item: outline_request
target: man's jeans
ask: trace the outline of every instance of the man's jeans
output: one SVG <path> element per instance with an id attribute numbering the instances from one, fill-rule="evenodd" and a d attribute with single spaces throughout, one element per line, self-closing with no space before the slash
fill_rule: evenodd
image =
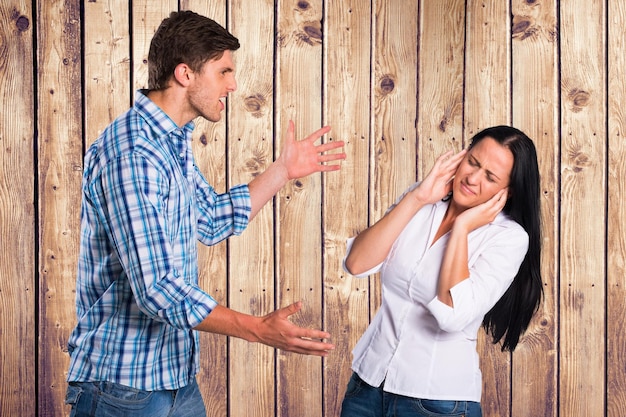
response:
<path id="1" fill-rule="evenodd" d="M 453 417 L 482 417 L 482 413 L 480 403 L 469 401 L 451 401 L 418 399 L 384 392 L 382 387 L 372 387 L 360 379 L 357 374 L 353 373 L 348 385 L 342 405 L 341 417 L 434 417 L 438 416 Z"/>
<path id="2" fill-rule="evenodd" d="M 206 417 L 206 412 L 202 397 L 195 380 L 185 387 L 175 390 L 151 391 L 143 391 L 122 385 L 109 382 L 71 382 L 68 386 L 65 403 L 72 406 L 70 417 L 202 417 Z"/>

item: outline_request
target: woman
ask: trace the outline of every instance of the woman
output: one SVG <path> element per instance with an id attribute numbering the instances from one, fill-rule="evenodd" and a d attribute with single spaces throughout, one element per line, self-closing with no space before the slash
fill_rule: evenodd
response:
<path id="1" fill-rule="evenodd" d="M 376 224 L 349 240 L 344 266 L 348 273 L 361 277 L 380 271 L 383 291 L 381 308 L 353 351 L 352 375 L 343 402 L 341 416 L 482 416 L 480 404 L 482 383 L 476 348 L 477 333 L 481 325 L 492 335 L 495 343 L 502 341 L 502 350 L 513 351 L 539 305 L 541 298 L 539 176 L 536 151 L 532 141 L 522 132 L 509 126 L 496 126 L 482 131 L 473 137 L 469 148 L 456 154 L 450 151 L 438 158 L 431 171 L 423 181 L 410 187 Z"/>

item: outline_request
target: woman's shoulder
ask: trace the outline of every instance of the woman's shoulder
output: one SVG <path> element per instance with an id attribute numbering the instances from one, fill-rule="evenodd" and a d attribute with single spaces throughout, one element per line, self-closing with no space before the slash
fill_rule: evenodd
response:
<path id="1" fill-rule="evenodd" d="M 496 217 L 489 225 L 488 229 L 490 234 L 501 236 L 507 239 L 513 239 L 525 241 L 529 240 L 528 234 L 522 226 L 505 213 L 501 212 Z"/>

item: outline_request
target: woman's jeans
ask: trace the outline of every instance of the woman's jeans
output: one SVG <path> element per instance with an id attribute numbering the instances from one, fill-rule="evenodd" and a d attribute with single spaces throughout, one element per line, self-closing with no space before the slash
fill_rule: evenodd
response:
<path id="1" fill-rule="evenodd" d="M 122 385 L 109 382 L 70 382 L 67 390 L 65 403 L 72 406 L 70 417 L 206 417 L 206 412 L 203 400 L 197 384 L 195 380 L 186 386 L 177 390 L 149 391 L 143 391 Z"/>
<path id="2" fill-rule="evenodd" d="M 436 417 L 440 416 L 453 417 L 482 417 L 482 413 L 480 403 L 469 401 L 456 401 L 420 399 L 384 392 L 382 387 L 373 387 L 361 380 L 357 374 L 353 373 L 348 385 L 342 405 L 341 417 Z"/>

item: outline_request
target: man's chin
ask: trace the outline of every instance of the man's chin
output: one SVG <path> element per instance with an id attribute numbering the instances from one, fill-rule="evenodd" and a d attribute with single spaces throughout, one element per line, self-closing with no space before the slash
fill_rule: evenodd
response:
<path id="1" fill-rule="evenodd" d="M 222 118 L 222 116 L 220 112 L 219 114 L 215 115 L 216 114 L 210 115 L 203 115 L 203 118 L 211 122 L 215 123 L 219 122 Z"/>

